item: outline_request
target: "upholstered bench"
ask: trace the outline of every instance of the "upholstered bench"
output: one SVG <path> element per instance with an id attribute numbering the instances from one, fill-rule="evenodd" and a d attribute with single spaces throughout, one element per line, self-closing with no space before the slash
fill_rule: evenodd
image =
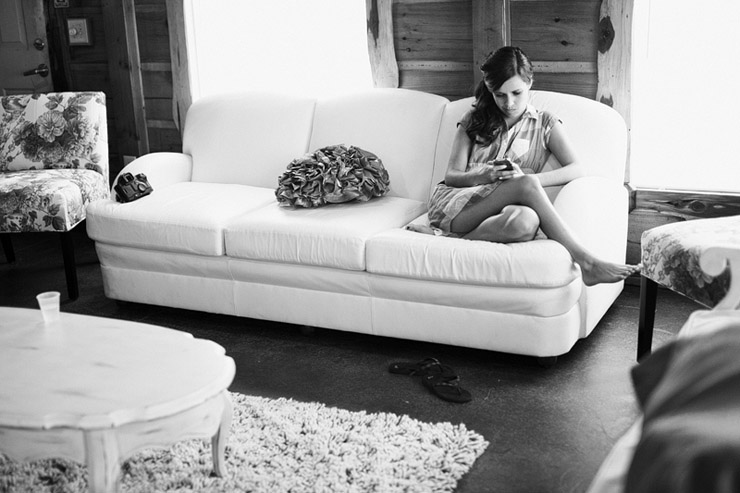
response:
<path id="1" fill-rule="evenodd" d="M 723 264 L 718 266 L 716 271 L 703 272 L 700 261 L 703 252 L 711 247 L 740 245 L 740 215 L 717 218 L 692 220 L 664 225 L 645 231 L 641 237 L 642 263 L 637 359 L 649 354 L 651 349 L 657 293 L 658 286 L 662 286 L 682 295 L 708 308 L 714 307 L 726 296 L 730 282 L 730 271 Z"/>

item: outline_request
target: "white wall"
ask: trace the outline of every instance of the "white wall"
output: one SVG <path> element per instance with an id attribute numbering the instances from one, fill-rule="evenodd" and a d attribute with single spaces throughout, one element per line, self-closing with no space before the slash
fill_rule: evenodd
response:
<path id="1" fill-rule="evenodd" d="M 249 90 L 264 90 L 296 93 L 315 96 L 372 87 L 372 79 L 367 47 L 365 0 L 189 0 L 190 4 L 186 6 L 186 20 L 189 24 L 189 57 L 192 61 L 194 85 L 197 90 L 194 99 L 211 94 Z"/>
<path id="2" fill-rule="evenodd" d="M 740 131 L 738 121 L 740 114 L 740 43 L 737 32 L 740 25 L 740 2 L 736 0 L 711 0 L 703 2 L 692 0 L 635 0 L 634 22 L 632 143 L 630 181 L 636 187 L 736 192 L 740 190 Z"/>

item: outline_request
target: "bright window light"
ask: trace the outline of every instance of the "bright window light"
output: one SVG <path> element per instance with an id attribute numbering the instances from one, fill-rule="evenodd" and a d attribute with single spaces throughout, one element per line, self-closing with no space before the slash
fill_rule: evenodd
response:
<path id="1" fill-rule="evenodd" d="M 737 120 L 740 113 L 740 94 L 737 83 L 740 72 L 740 43 L 737 39 L 737 28 L 740 24 L 740 3 L 736 0 L 716 0 L 700 3 L 693 0 L 648 0 L 635 2 L 633 30 L 634 34 L 633 107 L 632 113 L 630 183 L 635 187 L 724 192 L 740 192 L 740 154 L 737 149 L 740 136 Z"/>
<path id="2" fill-rule="evenodd" d="M 367 46 L 365 1 L 358 0 L 186 0 L 186 21 L 188 25 L 188 51 L 194 90 L 193 99 L 213 94 L 253 90 L 297 94 L 317 97 L 373 87 Z"/>

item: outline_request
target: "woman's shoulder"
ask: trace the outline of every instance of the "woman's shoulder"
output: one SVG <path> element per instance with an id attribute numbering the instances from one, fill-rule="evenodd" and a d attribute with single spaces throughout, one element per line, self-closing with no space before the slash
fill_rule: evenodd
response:
<path id="1" fill-rule="evenodd" d="M 472 117 L 474 109 L 472 108 L 468 110 L 460 117 L 460 118 L 457 124 L 459 126 L 461 126 L 466 129 L 471 125 L 472 121 Z"/>
<path id="2" fill-rule="evenodd" d="M 562 123 L 562 121 L 557 115 L 552 112 L 548 110 L 544 110 L 537 108 L 535 110 L 537 114 L 542 126 L 546 128 L 550 128 L 557 123 Z"/>

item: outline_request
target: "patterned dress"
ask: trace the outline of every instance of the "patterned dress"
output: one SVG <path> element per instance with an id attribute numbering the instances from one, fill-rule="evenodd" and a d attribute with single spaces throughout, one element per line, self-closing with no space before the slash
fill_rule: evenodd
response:
<path id="1" fill-rule="evenodd" d="M 494 160 L 507 158 L 518 164 L 524 173 L 540 173 L 551 153 L 548 147 L 551 129 L 560 120 L 549 112 L 539 111 L 531 105 L 528 105 L 521 119 L 511 128 L 502 132 L 487 146 L 475 143 L 470 154 L 466 171 L 474 169 Z M 450 231 L 450 223 L 462 210 L 478 202 L 493 192 L 502 182 L 497 182 L 469 187 L 457 188 L 447 186 L 443 181 L 436 186 L 429 201 L 428 213 L 431 227 L 440 230 L 443 235 L 458 236 Z M 471 111 L 465 114 L 458 124 L 467 129 L 471 121 Z"/>

